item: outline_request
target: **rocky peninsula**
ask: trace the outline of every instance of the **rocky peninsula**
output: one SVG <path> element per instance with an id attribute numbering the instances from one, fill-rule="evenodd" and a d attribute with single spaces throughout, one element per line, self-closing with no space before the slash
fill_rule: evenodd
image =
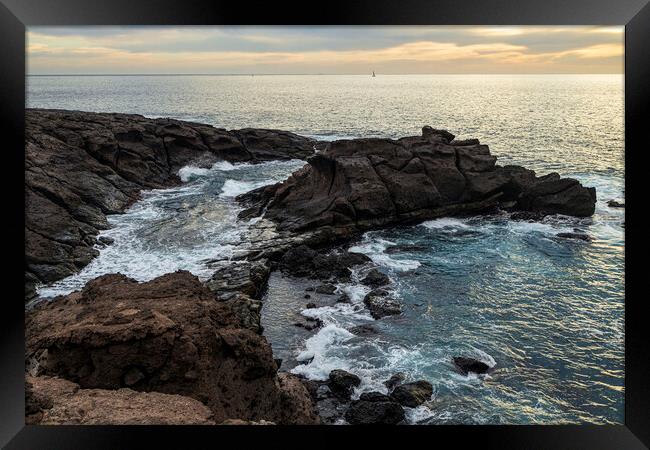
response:
<path id="1" fill-rule="evenodd" d="M 304 159 L 307 164 L 284 181 L 240 195 L 241 220 L 252 220 L 243 245 L 234 258 L 217 262 L 213 276 L 205 282 L 183 270 L 142 283 L 120 274 L 108 274 L 90 281 L 82 290 L 33 305 L 26 310 L 27 420 L 31 423 L 64 424 L 241 424 L 305 424 L 334 423 L 344 418 L 347 423 L 401 423 L 404 419 L 404 408 L 420 405 L 432 396 L 432 385 L 424 380 L 406 383 L 400 373 L 386 381 L 387 393 L 369 392 L 355 399 L 352 394 L 360 379 L 354 374 L 335 369 L 325 381 L 309 381 L 279 370 L 282 362 L 274 358 L 260 322 L 261 301 L 271 273 L 277 270 L 323 283 L 316 290 L 327 294 L 333 282 L 348 278 L 353 267 L 370 262 L 366 256 L 346 251 L 346 245 L 364 231 L 447 216 L 477 214 L 501 210 L 510 212 L 513 220 L 537 220 L 550 213 L 585 217 L 594 213 L 596 191 L 557 174 L 541 176 L 520 166 L 498 166 L 488 147 L 474 139 L 458 140 L 449 132 L 424 126 L 422 135 L 397 139 L 355 139 L 324 143 L 283 131 L 251 129 L 228 131 L 201 124 L 131 115 L 49 110 L 27 110 L 25 203 L 26 208 L 26 298 L 34 299 L 36 285 L 65 278 L 85 266 L 98 254 L 98 233 L 109 226 L 105 216 L 122 212 L 137 200 L 142 190 L 179 185 L 178 170 L 189 163 L 208 167 L 216 161 L 253 163 L 277 159 Z M 378 271 L 370 271 L 362 282 L 373 289 L 363 301 L 375 319 L 400 313 L 400 305 L 390 297 L 390 280 Z M 455 363 L 461 373 L 488 371 L 480 362 L 461 357 Z M 370 326 L 358 333 L 373 333 Z"/>

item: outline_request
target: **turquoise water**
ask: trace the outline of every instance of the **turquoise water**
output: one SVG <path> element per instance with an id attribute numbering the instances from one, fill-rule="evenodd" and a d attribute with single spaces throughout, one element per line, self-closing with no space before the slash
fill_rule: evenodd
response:
<path id="1" fill-rule="evenodd" d="M 304 283 L 274 275 L 264 302 L 263 323 L 276 355 L 284 359 L 283 369 L 320 379 L 336 367 L 359 373 L 363 381 L 357 392 L 383 389 L 382 381 L 401 370 L 412 379 L 427 379 L 435 385 L 433 401 L 407 412 L 410 423 L 622 423 L 624 386 L 624 209 L 608 208 L 606 200 L 624 200 L 623 79 L 621 75 L 420 75 L 412 76 L 256 76 L 28 77 L 28 106 L 133 113 L 198 121 L 226 128 L 260 127 L 279 128 L 323 139 L 370 136 L 396 137 L 418 133 L 423 124 L 450 130 L 461 138 L 477 137 L 488 144 L 501 163 L 523 164 L 542 174 L 555 171 L 597 188 L 597 214 L 587 220 L 553 216 L 538 224 L 511 222 L 505 216 L 441 219 L 414 226 L 367 233 L 352 249 L 368 254 L 377 266 L 390 276 L 405 313 L 373 322 L 361 302 L 366 289 L 356 281 L 338 287 L 354 301 L 351 305 L 335 304 L 332 299 L 315 298 L 320 308 L 305 310 Z M 208 260 L 225 254 L 242 240 L 244 225 L 233 220 L 239 208 L 233 195 L 283 178 L 302 165 L 301 161 L 237 167 L 219 163 L 210 169 L 183 168 L 181 187 L 151 192 L 124 214 L 111 217 L 113 243 L 81 273 L 39 291 L 45 296 L 72 291 L 98 274 L 119 271 L 142 280 L 183 267 L 204 278 L 210 275 Z M 495 366 L 489 378 L 457 375 L 450 362 L 455 355 L 472 355 Z M 309 333 L 292 325 L 301 315 L 321 318 L 326 326 Z M 356 337 L 348 329 L 369 322 L 379 331 L 374 336 Z M 591 236 L 590 242 L 561 239 L 555 234 L 576 229 Z M 394 252 L 391 247 L 404 244 L 418 247 Z M 355 276 L 360 278 L 369 267 L 361 267 Z"/>

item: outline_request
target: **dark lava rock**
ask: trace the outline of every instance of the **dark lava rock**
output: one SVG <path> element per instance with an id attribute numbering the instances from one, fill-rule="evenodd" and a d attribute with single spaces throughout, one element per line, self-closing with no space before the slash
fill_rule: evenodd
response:
<path id="1" fill-rule="evenodd" d="M 399 385 L 404 381 L 406 377 L 404 373 L 400 372 L 391 376 L 388 380 L 384 382 L 384 385 L 389 389 L 387 390 L 392 391 L 395 387 Z"/>
<path id="2" fill-rule="evenodd" d="M 310 299 L 311 297 L 311 295 L 309 294 L 305 294 L 304 297 L 306 299 Z"/>
<path id="3" fill-rule="evenodd" d="M 391 398 L 404 406 L 412 407 L 416 407 L 429 400 L 432 396 L 433 390 L 431 383 L 422 380 L 411 383 L 403 384 L 395 387 L 391 394 Z"/>
<path id="4" fill-rule="evenodd" d="M 325 284 L 318 286 L 316 289 L 316 293 L 327 295 L 332 295 L 334 294 L 336 290 L 336 286 L 335 286 L 331 284 Z"/>
<path id="5" fill-rule="evenodd" d="M 368 308 L 373 318 L 379 319 L 386 316 L 401 314 L 401 307 L 399 304 L 389 297 L 389 293 L 382 289 L 375 289 L 367 294 L 364 298 L 364 303 Z"/>
<path id="6" fill-rule="evenodd" d="M 560 178 L 557 173 L 539 177 L 533 171 L 514 165 L 498 166 L 487 145 L 450 145 L 451 133 L 425 127 L 422 136 L 405 137 L 397 140 L 372 138 L 333 141 L 309 159 L 308 164 L 283 182 L 266 188 L 253 198 L 249 198 L 281 232 L 310 233 L 311 237 L 324 243 L 352 237 L 366 230 L 454 215 L 479 214 L 492 211 L 500 205 L 509 204 L 513 210 L 544 214 L 564 214 L 582 217 L 592 215 L 595 207 L 595 189 L 582 186 L 576 179 Z"/>
<path id="7" fill-rule="evenodd" d="M 375 288 L 386 285 L 390 283 L 390 278 L 385 274 L 376 269 L 373 269 L 361 280 L 362 284 Z"/>
<path id="8" fill-rule="evenodd" d="M 381 392 L 365 392 L 367 393 L 362 393 L 359 398 L 359 400 L 373 402 L 388 402 L 392 401 L 390 397 L 388 395 L 380 393 Z"/>
<path id="9" fill-rule="evenodd" d="M 358 400 L 352 402 L 345 415 L 347 422 L 354 425 L 361 424 L 397 424 L 403 421 L 406 416 L 402 407 L 399 403 L 392 401 L 378 401 Z"/>
<path id="10" fill-rule="evenodd" d="M 471 146 L 480 144 L 480 143 L 479 139 L 475 139 L 456 140 L 452 140 L 450 144 L 456 146 Z"/>
<path id="11" fill-rule="evenodd" d="M 542 220 L 546 215 L 536 212 L 523 211 L 519 211 L 511 214 L 509 219 L 516 221 L 524 221 L 533 222 Z"/>
<path id="12" fill-rule="evenodd" d="M 250 324 L 248 314 L 243 314 L 237 301 L 216 301 L 215 294 L 205 287 L 197 277 L 186 271 L 179 271 L 141 283 L 120 274 L 105 275 L 88 282 L 83 289 L 51 302 L 40 302 L 25 313 L 26 357 L 36 376 L 46 375 L 66 379 L 77 384 L 83 389 L 120 389 L 126 386 L 141 392 L 157 392 L 187 396 L 204 403 L 213 412 L 215 423 L 230 418 L 250 420 L 264 419 L 278 423 L 318 423 L 309 395 L 294 375 L 278 373 L 269 342 L 258 333 L 259 324 Z"/>
<path id="13" fill-rule="evenodd" d="M 105 245 L 109 245 L 114 243 L 114 239 L 110 237 L 106 236 L 100 236 L 97 238 L 98 242 L 99 242 Z"/>
<path id="14" fill-rule="evenodd" d="M 192 161 L 201 161 L 207 165 L 220 160 L 257 162 L 272 159 L 306 158 L 314 153 L 314 141 L 282 131 L 262 130 L 228 131 L 201 124 L 161 118 L 153 119 L 133 114 L 99 113 L 59 110 L 25 109 L 25 274 L 26 292 L 33 293 L 34 285 L 56 281 L 73 274 L 89 263 L 99 253 L 94 247 L 99 232 L 110 227 L 105 215 L 120 213 L 138 199 L 141 190 L 167 187 L 179 184 L 178 170 Z M 101 245 L 109 245 L 108 238 L 101 236 L 98 240 Z"/>
<path id="15" fill-rule="evenodd" d="M 313 287 L 309 287 L 305 289 L 305 291 L 310 292 L 314 291 L 316 289 Z"/>
<path id="16" fill-rule="evenodd" d="M 426 139 L 436 138 L 440 137 L 444 142 L 449 143 L 453 141 L 455 136 L 451 133 L 445 130 L 435 129 L 427 125 L 422 128 L 422 137 Z"/>
<path id="17" fill-rule="evenodd" d="M 351 303 L 351 301 L 350 297 L 346 294 L 342 294 L 337 300 L 337 303 Z"/>
<path id="18" fill-rule="evenodd" d="M 315 407 L 320 419 L 327 424 L 334 424 L 343 416 L 347 408 L 347 402 L 341 402 L 337 397 L 328 397 L 318 401 Z"/>
<path id="19" fill-rule="evenodd" d="M 334 393 L 345 398 L 349 398 L 353 388 L 359 385 L 361 381 L 359 377 L 347 371 L 337 369 L 330 372 L 329 377 L 329 385 Z"/>
<path id="20" fill-rule="evenodd" d="M 607 203 L 609 207 L 616 208 L 624 208 L 626 204 L 622 203 L 621 203 L 615 200 L 609 200 Z"/>
<path id="21" fill-rule="evenodd" d="M 473 358 L 463 357 L 454 357 L 453 361 L 456 367 L 466 376 L 469 372 L 480 374 L 485 374 L 490 370 L 490 366 L 483 362 Z"/>
<path id="22" fill-rule="evenodd" d="M 362 324 L 364 325 L 359 325 L 351 328 L 349 331 L 354 334 L 358 336 L 372 336 L 377 334 L 378 332 L 372 325 L 368 324 Z"/>
<path id="23" fill-rule="evenodd" d="M 306 245 L 299 245 L 288 250 L 282 257 L 279 262 L 279 268 L 284 272 L 297 277 L 306 277 L 324 280 L 345 278 L 350 276 L 351 272 L 349 268 L 370 261 L 368 257 L 362 254 L 338 250 L 326 253 L 319 252 Z"/>
<path id="24" fill-rule="evenodd" d="M 317 305 L 314 303 L 308 303 L 306 306 L 307 309 L 312 309 L 317 308 Z"/>
<path id="25" fill-rule="evenodd" d="M 588 235 L 583 233 L 563 232 L 564 233 L 559 233 L 555 235 L 562 238 L 575 239 L 586 241 L 590 241 L 593 239 Z"/>

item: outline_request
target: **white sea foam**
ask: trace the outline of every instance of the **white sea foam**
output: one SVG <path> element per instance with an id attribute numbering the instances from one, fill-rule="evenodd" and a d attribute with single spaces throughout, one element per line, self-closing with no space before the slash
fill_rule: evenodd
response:
<path id="1" fill-rule="evenodd" d="M 245 181 L 229 179 L 225 181 L 225 182 L 222 188 L 221 197 L 236 197 L 236 196 L 250 191 L 263 186 L 271 184 L 275 181 L 271 180 L 253 181 Z"/>
<path id="2" fill-rule="evenodd" d="M 334 355 L 334 351 L 339 349 L 346 342 L 355 336 L 345 329 L 334 324 L 329 324 L 320 329 L 316 334 L 305 341 L 305 349 L 296 357 L 297 361 L 309 363 L 299 365 L 292 369 L 291 373 L 304 376 L 309 379 L 314 380 L 325 380 L 333 369 L 349 369 L 349 361 L 344 358 Z"/>
<path id="3" fill-rule="evenodd" d="M 470 226 L 464 221 L 460 219 L 456 218 L 440 218 L 434 220 L 426 221 L 420 224 L 420 225 L 430 229 L 458 228 L 469 228 Z"/>
<path id="4" fill-rule="evenodd" d="M 182 167 L 178 172 L 178 175 L 182 182 L 188 182 L 193 180 L 197 178 L 203 177 L 209 174 L 211 169 L 198 167 L 191 165 Z"/>
<path id="5" fill-rule="evenodd" d="M 428 420 L 434 417 L 434 413 L 425 405 L 421 405 L 415 408 L 404 407 L 406 421 L 410 424 L 417 424 L 422 422 L 424 423 Z"/>
<path id="6" fill-rule="evenodd" d="M 417 269 L 421 264 L 419 261 L 406 259 L 396 259 L 385 253 L 385 250 L 390 246 L 396 243 L 378 238 L 373 238 L 373 234 L 367 233 L 363 236 L 363 241 L 359 244 L 350 248 L 349 251 L 365 254 L 376 264 L 396 271 L 405 271 Z"/>

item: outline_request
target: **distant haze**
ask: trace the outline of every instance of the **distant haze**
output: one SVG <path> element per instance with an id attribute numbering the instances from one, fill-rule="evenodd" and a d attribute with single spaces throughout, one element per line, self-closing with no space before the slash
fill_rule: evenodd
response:
<path id="1" fill-rule="evenodd" d="M 499 27 L 439 26 L 267 26 L 263 27 L 243 26 L 162 27 L 158 26 L 104 27 L 29 27 L 27 34 L 27 72 L 32 75 L 45 74 L 368 74 L 374 71 L 381 74 L 456 73 L 623 73 L 624 27 L 562 26 L 511 26 Z"/>

